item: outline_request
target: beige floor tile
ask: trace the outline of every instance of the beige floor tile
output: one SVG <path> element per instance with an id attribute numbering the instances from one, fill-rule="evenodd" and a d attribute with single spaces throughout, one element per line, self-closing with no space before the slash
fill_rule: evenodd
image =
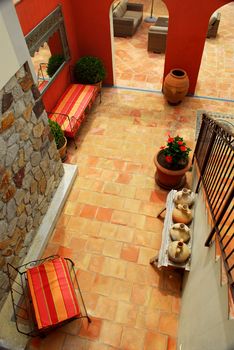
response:
<path id="1" fill-rule="evenodd" d="M 148 266 L 150 259 L 155 256 L 158 252 L 154 249 L 144 247 L 140 247 L 139 255 L 138 260 L 138 264 L 140 264 Z"/>
<path id="2" fill-rule="evenodd" d="M 106 240 L 104 244 L 103 253 L 104 256 L 107 256 L 115 258 L 119 258 L 120 256 L 121 251 L 122 247 L 122 243 L 117 241 L 110 240 Z"/>
<path id="3" fill-rule="evenodd" d="M 175 337 L 177 336 L 178 324 L 178 315 L 170 313 L 161 313 L 159 321 L 159 332 L 170 335 L 170 336 Z"/>
<path id="4" fill-rule="evenodd" d="M 113 281 L 112 286 L 112 290 L 111 295 L 113 299 L 120 301 L 129 301 L 131 296 L 132 288 L 132 283 L 129 283 L 128 281 L 115 278 Z"/>
<path id="5" fill-rule="evenodd" d="M 95 293 L 102 294 L 100 295 L 112 296 L 112 293 L 111 293 L 114 280 L 112 277 L 102 276 L 104 275 L 97 274 L 94 280 L 92 290 Z"/>
<path id="6" fill-rule="evenodd" d="M 158 328 L 160 315 L 160 311 L 156 309 L 146 308 L 148 307 L 144 307 L 140 309 L 137 316 L 136 327 L 139 328 L 143 328 L 149 330 L 156 331 Z"/>
<path id="7" fill-rule="evenodd" d="M 89 260 L 89 266 L 88 268 L 90 271 L 100 273 L 101 270 L 102 272 L 104 261 L 104 256 L 100 255 L 95 255 L 93 253 Z"/>
<path id="8" fill-rule="evenodd" d="M 124 261 L 107 257 L 106 256 L 104 263 L 102 272 L 105 276 L 109 276 L 123 279 L 124 278 L 125 278 L 126 273 L 127 263 Z"/>
<path id="9" fill-rule="evenodd" d="M 159 309 L 165 311 L 171 312 L 172 304 L 172 298 L 167 292 L 154 288 L 153 287 L 151 294 L 150 300 L 149 303 L 149 307 Z"/>
<path id="10" fill-rule="evenodd" d="M 139 200 L 135 200 L 130 198 L 131 199 L 126 199 L 124 204 L 124 208 L 125 210 L 130 212 L 137 213 L 139 212 L 139 210 L 141 203 Z"/>
<path id="11" fill-rule="evenodd" d="M 122 334 L 122 326 L 118 324 L 107 321 L 104 321 L 103 324 L 101 332 L 100 339 L 103 343 L 108 344 L 115 347 L 119 348 Z"/>
<path id="12" fill-rule="evenodd" d="M 123 332 L 121 344 L 121 349 L 126 350 L 142 350 L 143 348 L 145 335 L 145 331 L 141 329 L 137 329 L 129 327 L 124 327 L 123 330 Z"/>
<path id="13" fill-rule="evenodd" d="M 138 306 L 133 304 L 125 303 L 127 302 L 120 301 L 118 304 L 116 313 L 115 317 L 115 321 L 118 323 L 123 324 L 129 326 L 135 326 L 137 315 L 138 310 Z"/>
<path id="14" fill-rule="evenodd" d="M 144 350 L 155 350 L 155 344 L 157 344 L 157 350 L 167 350 L 167 336 L 163 335 L 159 333 L 148 332 L 146 335 L 145 342 Z"/>
<path id="15" fill-rule="evenodd" d="M 124 243 L 122 247 L 120 258 L 124 260 L 133 262 L 137 262 L 139 254 L 139 247 L 135 246 L 131 244 Z"/>
<path id="16" fill-rule="evenodd" d="M 131 214 L 127 213 L 127 212 L 115 210 L 113 213 L 111 221 L 112 223 L 120 225 L 127 225 L 131 216 Z"/>
<path id="17" fill-rule="evenodd" d="M 98 302 L 95 309 L 95 316 L 102 319 L 107 320 L 114 320 L 115 318 L 118 303 L 117 301 L 105 296 L 100 296 L 98 300 Z"/>
<path id="18" fill-rule="evenodd" d="M 131 301 L 133 304 L 137 304 L 142 306 L 148 304 L 151 293 L 151 287 L 147 286 L 149 285 L 136 284 L 134 283 L 132 288 Z"/>
<path id="19" fill-rule="evenodd" d="M 128 242 L 128 243 L 132 242 L 134 235 L 134 229 L 126 226 L 118 225 L 117 224 L 117 229 L 115 235 L 115 239 L 118 241 L 124 242 Z"/>
<path id="20" fill-rule="evenodd" d="M 56 331 L 50 334 L 42 341 L 41 348 L 46 349 L 57 350 L 61 350 L 65 348 L 63 348 L 64 340 L 65 342 L 67 337 L 66 334 L 60 331 Z M 76 338 L 78 338 L 77 336 Z"/>

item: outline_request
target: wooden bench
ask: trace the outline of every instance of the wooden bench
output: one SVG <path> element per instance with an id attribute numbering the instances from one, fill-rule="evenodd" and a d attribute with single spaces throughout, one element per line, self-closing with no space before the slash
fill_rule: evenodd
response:
<path id="1" fill-rule="evenodd" d="M 75 144 L 75 137 L 87 113 L 90 109 L 96 98 L 99 91 L 98 87 L 91 85 L 75 84 L 71 84 L 64 93 L 61 97 L 52 111 L 48 112 L 48 117 L 52 120 L 56 121 L 61 127 L 66 137 L 73 138 Z"/>

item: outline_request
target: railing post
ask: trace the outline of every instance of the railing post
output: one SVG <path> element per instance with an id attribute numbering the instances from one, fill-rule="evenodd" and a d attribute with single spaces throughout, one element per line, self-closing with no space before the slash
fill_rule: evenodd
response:
<path id="1" fill-rule="evenodd" d="M 200 171 L 200 175 L 195 191 L 195 193 L 198 193 L 200 184 L 202 179 L 202 177 L 205 171 L 209 157 L 213 147 L 215 139 L 216 139 L 216 133 L 217 125 L 215 125 L 215 129 L 214 127 L 209 143 L 209 146 L 208 146 L 204 161 L 201 169 L 199 169 Z"/>

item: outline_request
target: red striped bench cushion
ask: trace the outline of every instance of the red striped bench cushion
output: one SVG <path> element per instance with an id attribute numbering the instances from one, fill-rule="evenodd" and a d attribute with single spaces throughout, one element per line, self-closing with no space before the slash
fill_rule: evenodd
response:
<path id="1" fill-rule="evenodd" d="M 80 311 L 68 268 L 67 262 L 68 261 L 61 257 L 46 261 L 42 264 L 27 270 L 27 275 L 30 293 L 31 293 L 32 301 L 35 313 L 38 329 L 42 329 L 59 323 L 63 321 L 80 315 Z"/>
<path id="2" fill-rule="evenodd" d="M 74 137 L 78 130 L 85 116 L 85 111 L 87 107 L 91 108 L 91 105 L 94 101 L 97 95 L 98 90 L 96 86 L 79 84 L 71 84 L 59 100 L 57 104 L 49 115 L 50 119 L 57 121 L 62 128 L 66 136 L 70 137 Z M 70 119 L 70 124 L 69 119 L 65 116 L 68 115 Z M 61 113 L 60 115 L 52 113 Z"/>

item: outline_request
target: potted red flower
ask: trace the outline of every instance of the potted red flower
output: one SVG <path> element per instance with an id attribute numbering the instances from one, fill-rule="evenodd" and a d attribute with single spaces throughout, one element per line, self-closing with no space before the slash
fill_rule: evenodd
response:
<path id="1" fill-rule="evenodd" d="M 167 145 L 159 148 L 162 149 L 158 152 L 154 158 L 154 162 L 157 169 L 155 175 L 155 179 L 158 185 L 169 190 L 170 189 L 178 189 L 183 187 L 185 183 L 186 179 L 185 174 L 190 168 L 190 164 L 189 153 L 191 150 L 186 144 L 183 139 L 183 138 L 178 135 L 174 137 L 169 136 L 167 141 Z"/>

